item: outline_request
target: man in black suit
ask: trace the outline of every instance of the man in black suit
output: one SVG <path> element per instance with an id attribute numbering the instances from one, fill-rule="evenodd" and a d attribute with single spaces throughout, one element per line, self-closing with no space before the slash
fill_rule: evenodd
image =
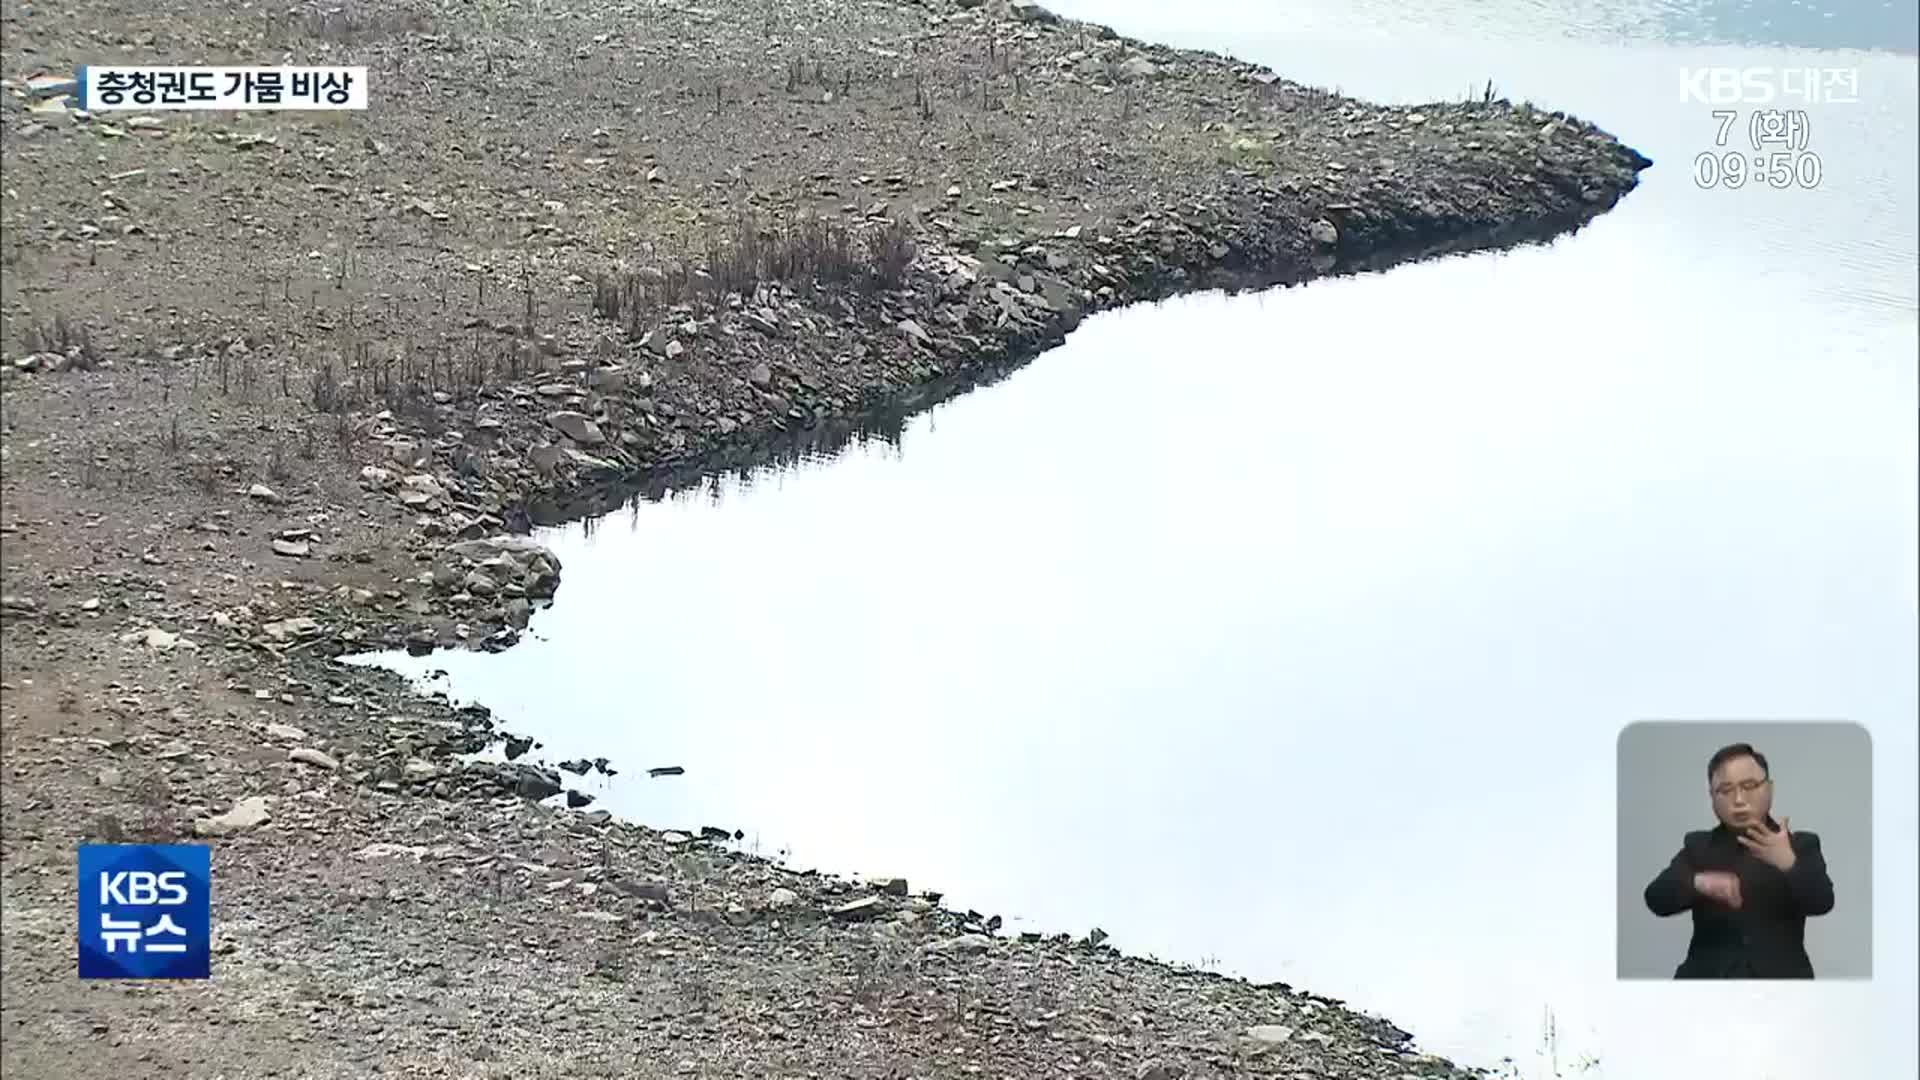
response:
<path id="1" fill-rule="evenodd" d="M 1645 903 L 1655 915 L 1664 917 L 1691 910 L 1694 929 L 1686 957 L 1675 972 L 1675 978 L 1771 979 L 1815 977 L 1803 940 L 1806 917 L 1826 914 L 1834 907 L 1834 894 L 1816 833 L 1789 831 L 1787 818 L 1776 822 L 1772 816 L 1773 786 L 1766 758 L 1747 743 L 1737 743 L 1718 750 L 1707 764 L 1712 809 L 1721 824 L 1711 830 L 1686 833 L 1682 849 L 1645 890 Z"/>

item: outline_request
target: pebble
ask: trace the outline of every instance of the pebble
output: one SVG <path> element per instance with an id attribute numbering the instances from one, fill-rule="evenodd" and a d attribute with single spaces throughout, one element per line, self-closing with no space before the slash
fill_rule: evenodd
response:
<path id="1" fill-rule="evenodd" d="M 855 921 L 873 917 L 883 909 L 883 902 L 879 896 L 875 895 L 860 898 L 830 909 L 829 914 L 834 918 L 847 921 Z"/>
<path id="2" fill-rule="evenodd" d="M 262 796 L 251 796 L 240 800 L 224 814 L 194 821 L 193 832 L 199 836 L 226 836 L 256 827 L 269 821 L 271 817 L 267 799 Z"/>
<path id="3" fill-rule="evenodd" d="M 981 955 L 992 949 L 993 939 L 985 934 L 970 933 L 929 943 L 925 948 L 926 952 L 968 955 Z"/>
<path id="4" fill-rule="evenodd" d="M 288 752 L 288 761 L 306 764 L 329 771 L 337 770 L 339 766 L 338 762 L 331 756 L 317 749 L 302 746 L 294 748 Z"/>

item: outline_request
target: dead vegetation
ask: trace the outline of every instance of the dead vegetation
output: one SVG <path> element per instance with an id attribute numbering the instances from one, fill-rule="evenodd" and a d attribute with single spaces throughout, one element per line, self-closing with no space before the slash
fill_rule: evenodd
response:
<path id="1" fill-rule="evenodd" d="M 368 5 L 352 4 L 307 12 L 294 24 L 297 37 L 348 46 L 360 46 L 389 38 L 434 32 L 432 20 L 422 13 L 409 11 L 377 10 Z"/>
<path id="2" fill-rule="evenodd" d="M 779 285 L 806 296 L 837 290 L 865 293 L 902 288 L 918 251 L 909 226 L 893 220 L 860 234 L 844 223 L 816 216 L 798 217 L 779 225 L 767 226 L 756 215 L 742 215 L 708 248 L 696 269 L 681 261 L 595 276 L 592 309 L 596 315 L 622 326 L 634 338 L 645 334 L 653 321 L 672 308 L 722 304 L 729 295 L 751 300 L 767 288 Z"/>
<path id="3" fill-rule="evenodd" d="M 872 1008 L 890 999 L 912 993 L 918 984 L 919 975 L 909 949 L 890 939 L 881 939 L 862 946 L 855 953 L 848 988 L 854 1001 L 865 1007 Z"/>
<path id="4" fill-rule="evenodd" d="M 62 358 L 67 367 L 77 370 L 91 370 L 98 366 L 101 355 L 87 326 L 61 313 L 46 321 L 33 319 L 21 330 L 19 339 L 23 352 L 30 354 L 54 354 Z"/>

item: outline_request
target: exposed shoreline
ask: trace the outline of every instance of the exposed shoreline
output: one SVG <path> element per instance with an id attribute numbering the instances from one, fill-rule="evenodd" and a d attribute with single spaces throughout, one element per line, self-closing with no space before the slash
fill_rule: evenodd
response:
<path id="1" fill-rule="evenodd" d="M 445 4 L 228 30 L 184 5 L 124 17 L 86 4 L 56 21 L 7 10 L 4 470 L 5 1070 L 38 1076 L 241 1076 L 297 1045 L 281 1076 L 861 1075 L 980 1076 L 1468 1075 L 1408 1050 L 1405 1033 L 1307 994 L 1125 957 L 1094 940 L 999 938 L 974 914 L 886 886 L 790 872 L 677 834 L 530 801 L 569 779 L 547 767 L 460 766 L 457 757 L 504 738 L 487 713 L 415 696 L 397 675 L 334 662 L 379 648 L 506 647 L 566 575 L 536 552 L 472 541 L 603 511 L 701 475 L 838 444 L 1019 367 L 1096 311 L 1202 288 L 1258 288 L 1562 234 L 1615 204 L 1649 162 L 1576 118 L 1493 101 L 1389 109 L 1335 97 L 1231 60 L 1149 45 L 1004 2 L 780 8 L 726 0 L 638 17 L 582 5 L 564 17 Z M 72 976 L 73 846 L 90 838 L 196 835 L 216 846 L 216 980 L 197 986 L 80 985 Z M 152 125 L 29 110 L 24 77 L 98 59 L 88 33 L 131 45 L 123 61 L 249 63 L 270 47 L 369 66 L 418 110 L 377 109 L 349 120 L 171 115 Z M 689 273 L 739 271 L 741 242 L 769 245 L 732 298 Z M 517 106 L 494 93 L 503 76 L 535 72 L 546 92 Z M 639 301 L 610 318 L 595 283 Z"/>

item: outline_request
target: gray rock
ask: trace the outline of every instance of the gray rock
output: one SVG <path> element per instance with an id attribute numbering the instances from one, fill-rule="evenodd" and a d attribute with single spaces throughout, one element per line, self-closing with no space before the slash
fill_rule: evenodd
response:
<path id="1" fill-rule="evenodd" d="M 637 882 L 617 878 L 609 881 L 609 885 L 617 890 L 640 900 L 663 907 L 671 907 L 670 893 L 666 885 L 649 882 Z"/>
<path id="2" fill-rule="evenodd" d="M 478 565 L 477 570 L 493 579 L 500 584 L 516 582 L 530 573 L 530 567 L 510 556 L 500 555 L 485 560 Z M 530 557 L 528 562 L 534 561 Z"/>
<path id="3" fill-rule="evenodd" d="M 42 74 L 28 77 L 25 81 L 26 88 L 33 99 L 42 100 L 78 94 L 78 79 L 53 75 Z"/>
<path id="4" fill-rule="evenodd" d="M 308 558 L 311 553 L 311 545 L 309 541 L 278 538 L 272 541 L 272 550 L 278 555 L 294 558 Z"/>
<path id="5" fill-rule="evenodd" d="M 1293 1029 L 1279 1024 L 1263 1024 L 1247 1028 L 1246 1037 L 1255 1043 L 1265 1046 L 1276 1046 L 1289 1040 L 1293 1034 Z"/>
<path id="6" fill-rule="evenodd" d="M 749 374 L 749 381 L 758 388 L 765 389 L 770 386 L 772 378 L 770 367 L 764 363 L 757 363 Z"/>
<path id="7" fill-rule="evenodd" d="M 906 897 L 909 891 L 908 880 L 902 877 L 881 877 L 869 879 L 869 885 L 881 894 L 899 897 Z"/>
<path id="8" fill-rule="evenodd" d="M 485 597 L 493 596 L 499 590 L 499 585 L 489 575 L 477 570 L 468 573 L 462 582 L 463 587 L 474 596 Z"/>
<path id="9" fill-rule="evenodd" d="M 402 481 L 399 498 L 403 505 L 414 508 L 429 508 L 438 503 L 447 496 L 445 490 L 435 478 L 426 474 L 415 474 L 407 477 Z"/>
<path id="10" fill-rule="evenodd" d="M 1023 22 L 1044 24 L 1058 22 L 1058 16 L 1046 9 L 1034 0 L 1009 0 L 1008 7 L 1009 14 Z"/>
<path id="11" fill-rule="evenodd" d="M 528 565 L 535 556 L 544 559 L 556 573 L 561 565 L 557 556 L 545 546 L 528 538 L 508 534 L 487 538 L 461 541 L 447 546 L 446 552 L 477 563 L 504 556 L 522 565 Z"/>
<path id="12" fill-rule="evenodd" d="M 544 444 L 530 448 L 527 453 L 527 459 L 541 475 L 552 475 L 567 458 L 560 446 Z"/>
<path id="13" fill-rule="evenodd" d="M 1314 221 L 1309 227 L 1309 235 L 1311 240 L 1321 248 L 1332 248 L 1338 245 L 1339 233 L 1337 227 L 1331 222 L 1323 218 Z"/>
<path id="14" fill-rule="evenodd" d="M 898 325 L 898 329 L 914 340 L 922 344 L 932 344 L 932 338 L 919 323 L 911 319 L 901 320 Z"/>
<path id="15" fill-rule="evenodd" d="M 557 568 L 544 564 L 537 563 L 530 568 L 529 576 L 521 584 L 527 596 L 536 599 L 550 598 L 555 594 L 559 581 Z"/>
<path id="16" fill-rule="evenodd" d="M 193 822 L 193 830 L 196 836 L 227 836 L 256 827 L 270 820 L 267 798 L 260 796 L 251 796 L 240 800 L 225 813 Z"/>
<path id="17" fill-rule="evenodd" d="M 250 498 L 260 501 L 272 503 L 277 503 L 281 501 L 281 496 L 272 489 L 263 484 L 255 483 L 249 487 L 247 494 Z"/>
<path id="18" fill-rule="evenodd" d="M 362 861 L 374 861 L 394 859 L 409 859 L 414 862 L 419 862 L 427 853 L 428 849 L 423 846 L 411 846 L 382 841 L 368 844 L 356 850 L 353 854 L 356 859 Z"/>
<path id="19" fill-rule="evenodd" d="M 560 410 L 551 413 L 546 417 L 549 424 L 568 438 L 585 445 L 599 445 L 606 441 L 604 434 L 592 419 L 581 413 L 568 410 Z"/>
<path id="20" fill-rule="evenodd" d="M 507 622 L 516 628 L 525 628 L 530 621 L 531 605 L 525 598 L 512 598 L 504 606 L 504 616 Z"/>
<path id="21" fill-rule="evenodd" d="M 985 934 L 969 933 L 952 938 L 944 939 L 929 943 L 926 947 L 926 952 L 962 955 L 980 955 L 990 951 L 994 940 Z"/>
<path id="22" fill-rule="evenodd" d="M 337 770 L 339 766 L 338 762 L 328 754 L 316 749 L 302 746 L 291 749 L 288 754 L 288 760 L 305 764 L 329 771 Z"/>
<path id="23" fill-rule="evenodd" d="M 270 723 L 265 726 L 265 733 L 268 737 L 298 742 L 307 739 L 307 734 L 303 729 L 290 725 L 275 723 Z"/>
<path id="24" fill-rule="evenodd" d="M 831 909 L 829 913 L 833 918 L 845 921 L 857 921 L 871 918 L 883 911 L 883 900 L 877 895 L 871 895 L 854 900 Z"/>
<path id="25" fill-rule="evenodd" d="M 321 626 L 317 621 L 309 617 L 291 617 L 289 618 L 263 624 L 261 628 L 269 637 L 276 641 L 285 641 L 315 636 L 321 632 Z"/>
<path id="26" fill-rule="evenodd" d="M 573 448 L 565 448 L 563 452 L 566 459 L 576 467 L 590 471 L 617 472 L 619 468 L 617 464 L 606 458 L 594 456 Z"/>
<path id="27" fill-rule="evenodd" d="M 149 627 L 143 630 L 132 632 L 122 636 L 121 640 L 126 643 L 142 643 L 155 650 L 166 651 L 183 645 L 192 648 L 196 647 L 178 635 L 156 627 Z"/>
<path id="28" fill-rule="evenodd" d="M 530 767 L 522 767 L 514 789 L 516 794 L 524 798 L 537 801 L 559 794 L 564 790 L 557 774 L 547 770 Z"/>
<path id="29" fill-rule="evenodd" d="M 783 910 L 791 908 L 798 904 L 800 896 L 794 891 L 784 887 L 777 887 L 769 894 L 767 905 L 771 910 Z"/>

